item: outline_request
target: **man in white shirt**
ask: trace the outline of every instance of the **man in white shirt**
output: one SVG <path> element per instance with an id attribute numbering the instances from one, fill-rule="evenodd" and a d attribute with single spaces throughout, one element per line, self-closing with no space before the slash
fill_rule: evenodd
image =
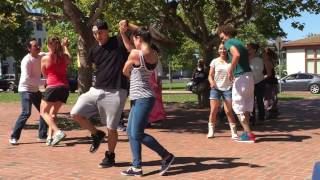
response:
<path id="1" fill-rule="evenodd" d="M 29 52 L 23 59 L 21 62 L 21 75 L 19 83 L 18 90 L 20 94 L 21 100 L 22 111 L 15 124 L 13 131 L 9 140 L 10 144 L 14 145 L 18 144 L 18 140 L 20 139 L 21 132 L 31 114 L 32 104 L 36 107 L 39 112 L 40 110 L 40 106 L 42 95 L 39 90 L 39 86 L 45 84 L 45 80 L 41 80 L 41 58 L 40 49 L 36 40 L 37 39 L 31 39 L 27 44 L 27 48 Z M 39 123 L 39 127 L 38 140 L 46 140 L 47 134 L 47 129 L 48 127 L 43 118 L 40 115 Z"/>

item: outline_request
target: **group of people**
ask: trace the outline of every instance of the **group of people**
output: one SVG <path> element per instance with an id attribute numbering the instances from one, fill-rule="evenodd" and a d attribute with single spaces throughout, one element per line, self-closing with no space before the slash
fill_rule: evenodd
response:
<path id="1" fill-rule="evenodd" d="M 263 121 L 267 118 L 271 118 L 277 116 L 277 81 L 274 68 L 275 65 L 276 55 L 270 48 L 266 48 L 263 53 L 263 58 L 259 57 L 257 53 L 260 45 L 253 43 L 249 43 L 246 47 L 240 40 L 233 38 L 236 34 L 235 29 L 229 26 L 223 26 L 218 29 L 219 36 L 222 41 L 218 48 L 219 57 L 212 60 L 210 64 L 210 69 L 208 77 L 210 85 L 210 112 L 208 126 L 208 132 L 207 137 L 210 138 L 214 137 L 215 126 L 217 121 L 217 115 L 220 108 L 220 101 L 223 100 L 223 105 L 226 116 L 228 120 L 231 132 L 231 138 L 236 140 L 239 142 L 255 142 L 255 136 L 251 131 L 250 125 L 253 125 L 255 121 L 255 104 L 257 104 L 258 112 L 258 120 Z M 242 126 L 244 131 L 241 136 L 238 136 L 236 123 L 234 113 L 235 113 Z M 265 109 L 267 109 L 267 117 L 265 114 Z"/>
<path id="2" fill-rule="evenodd" d="M 96 128 L 89 119 L 98 113 L 102 123 L 106 125 L 108 138 L 108 149 L 99 167 L 104 168 L 115 166 L 115 150 L 118 139 L 117 127 L 119 124 L 128 94 L 131 103 L 131 107 L 128 119 L 127 133 L 133 158 L 131 167 L 120 173 L 127 176 L 143 176 L 141 146 L 143 144 L 158 154 L 162 160 L 160 175 L 164 175 L 173 163 L 175 156 L 166 149 L 153 137 L 145 133 L 145 129 L 149 122 L 150 112 L 160 110 L 152 108 L 161 97 L 161 93 L 155 93 L 162 89 L 155 72 L 158 62 L 157 50 L 152 44 L 152 35 L 148 28 L 137 26 L 125 20 L 119 22 L 120 35 L 109 37 L 109 27 L 105 21 L 98 19 L 92 26 L 93 35 L 97 43 L 89 51 L 88 58 L 96 68 L 96 81 L 94 86 L 87 92 L 79 96 L 70 113 L 72 118 L 79 123 L 81 127 L 90 131 L 92 139 L 92 143 L 89 150 L 92 153 L 96 152 L 106 136 L 105 132 Z M 231 26 L 221 26 L 218 31 L 221 42 L 218 49 L 219 57 L 213 60 L 210 64 L 208 79 L 210 86 L 210 112 L 207 138 L 213 138 L 214 134 L 218 111 L 220 107 L 220 100 L 223 99 L 223 105 L 231 130 L 231 138 L 241 142 L 255 142 L 255 135 L 251 132 L 249 120 L 254 107 L 254 98 L 257 101 L 260 119 L 265 117 L 263 98 L 267 100 L 271 111 L 276 101 L 273 97 L 275 90 L 273 55 L 268 48 L 263 59 L 256 57 L 257 47 L 254 43 L 245 47 L 242 42 L 234 38 L 236 32 Z M 67 77 L 67 67 L 71 60 L 68 50 L 68 39 L 61 40 L 57 37 L 49 37 L 48 42 L 48 53 L 40 53 L 40 49 L 35 38 L 28 42 L 27 47 L 29 52 L 23 59 L 21 63 L 21 75 L 19 85 L 19 91 L 21 96 L 22 112 L 17 120 L 9 141 L 13 145 L 18 144 L 22 129 L 31 114 L 31 106 L 34 105 L 40 113 L 41 117 L 39 121 L 39 140 L 45 140 L 48 146 L 55 146 L 67 135 L 57 127 L 57 114 L 63 103 L 66 103 L 69 93 Z M 234 111 L 244 130 L 243 134 L 238 137 Z M 45 85 L 46 87 L 43 98 L 38 85 Z M 199 61 L 199 78 L 205 62 Z M 265 96 L 266 92 L 271 91 L 270 96 Z M 157 112 L 158 116 L 164 116 L 162 112 Z M 45 77 L 45 81 L 40 78 L 41 74 Z M 151 117 L 152 120 L 158 117 Z"/>
<path id="3" fill-rule="evenodd" d="M 94 86 L 87 92 L 79 96 L 77 101 L 70 113 L 72 118 L 79 123 L 81 127 L 90 131 L 92 139 L 92 143 L 89 150 L 92 153 L 96 152 L 106 136 L 105 132 L 96 128 L 89 119 L 93 116 L 99 114 L 102 124 L 106 124 L 108 136 L 108 148 L 102 161 L 98 166 L 102 168 L 111 167 L 115 165 L 115 150 L 118 138 L 117 127 L 119 123 L 129 91 L 129 97 L 131 104 L 131 109 L 129 114 L 127 132 L 133 157 L 132 166 L 120 174 L 130 176 L 143 176 L 142 165 L 141 144 L 143 144 L 158 154 L 162 159 L 160 175 L 164 175 L 170 167 L 174 160 L 175 156 L 166 149 L 154 138 L 144 132 L 149 120 L 149 115 L 154 105 L 157 98 L 153 89 L 161 87 L 155 79 L 156 85 L 151 86 L 150 80 L 158 63 L 158 56 L 156 51 L 152 44 L 152 36 L 148 28 L 137 26 L 125 20 L 119 21 L 119 26 L 120 36 L 109 37 L 109 29 L 108 24 L 99 18 L 92 26 L 93 35 L 96 41 L 96 45 L 90 49 L 88 59 L 95 65 L 96 71 L 96 81 Z M 41 117 L 39 123 L 39 140 L 46 140 L 46 144 L 50 146 L 55 146 L 66 137 L 65 133 L 59 129 L 56 123 L 57 114 L 62 104 L 66 103 L 69 93 L 68 85 L 66 77 L 67 67 L 71 58 L 67 48 L 68 43 L 65 39 L 62 43 L 58 37 L 50 37 L 48 40 L 48 46 L 49 52 L 45 54 L 40 53 L 40 49 L 35 39 L 31 40 L 27 45 L 29 52 L 24 58 L 21 64 L 22 71 L 19 84 L 19 91 L 21 96 L 22 108 L 22 112 L 15 124 L 9 142 L 14 145 L 18 144 L 22 129 L 31 114 L 31 106 L 34 105 L 40 113 Z M 39 85 L 47 85 L 42 98 L 41 92 L 39 90 Z M 44 83 L 41 79 L 41 74 L 47 79 Z M 164 114 L 158 115 L 152 119 L 156 119 Z M 132 35 L 128 38 L 127 31 Z"/>

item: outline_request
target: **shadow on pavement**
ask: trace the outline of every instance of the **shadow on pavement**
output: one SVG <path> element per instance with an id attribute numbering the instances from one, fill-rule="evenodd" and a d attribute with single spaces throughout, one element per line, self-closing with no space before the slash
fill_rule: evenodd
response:
<path id="1" fill-rule="evenodd" d="M 173 164 L 169 170 L 166 174 L 166 176 L 173 176 L 173 175 L 189 173 L 205 171 L 212 169 L 224 169 L 235 168 L 240 166 L 244 166 L 254 168 L 259 168 L 264 167 L 259 165 L 241 162 L 234 162 L 239 160 L 241 158 L 217 157 L 176 157 L 173 163 Z M 148 161 L 150 162 L 145 162 L 144 161 L 143 166 L 159 166 L 160 169 L 161 161 Z M 159 173 L 159 169 L 154 171 L 148 172 L 143 176 L 148 176 L 153 175 Z M 130 164 L 128 163 L 117 163 L 117 166 L 121 167 L 123 166 L 127 166 Z"/>
<path id="2" fill-rule="evenodd" d="M 320 103 L 320 99 L 305 99 L 303 100 L 295 100 L 291 101 L 279 102 L 280 116 L 276 119 L 268 120 L 259 125 L 252 127 L 253 131 L 257 132 L 261 132 L 276 131 L 280 132 L 281 134 L 269 136 L 268 135 L 260 137 L 260 141 L 287 141 L 302 142 L 303 140 L 311 138 L 310 136 L 295 136 L 287 132 L 311 130 L 320 128 L 320 119 L 318 118 Z M 194 109 L 186 107 L 177 106 L 173 104 L 171 104 L 166 107 L 167 113 L 167 119 L 158 123 L 152 124 L 152 127 L 162 132 L 181 133 L 196 133 L 207 134 L 207 125 L 209 113 L 209 109 Z M 217 130 L 229 130 L 229 126 L 223 121 L 217 125 Z"/>

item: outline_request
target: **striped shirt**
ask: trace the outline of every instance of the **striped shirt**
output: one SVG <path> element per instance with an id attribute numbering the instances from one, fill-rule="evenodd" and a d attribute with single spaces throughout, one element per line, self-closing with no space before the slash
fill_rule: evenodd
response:
<path id="1" fill-rule="evenodd" d="M 145 62 L 142 51 L 139 51 L 140 66 L 138 67 L 133 67 L 130 78 L 130 89 L 129 94 L 130 100 L 134 100 L 142 98 L 145 98 L 154 97 L 153 91 L 152 90 L 150 86 L 150 78 L 152 74 L 153 70 L 148 70 L 146 67 Z"/>

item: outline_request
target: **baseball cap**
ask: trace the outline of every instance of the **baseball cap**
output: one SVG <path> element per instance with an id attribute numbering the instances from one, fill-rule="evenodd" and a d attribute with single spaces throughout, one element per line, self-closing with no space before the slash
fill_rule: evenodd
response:
<path id="1" fill-rule="evenodd" d="M 97 19 L 93 25 L 92 30 L 108 30 L 108 26 L 107 22 L 100 19 Z"/>

